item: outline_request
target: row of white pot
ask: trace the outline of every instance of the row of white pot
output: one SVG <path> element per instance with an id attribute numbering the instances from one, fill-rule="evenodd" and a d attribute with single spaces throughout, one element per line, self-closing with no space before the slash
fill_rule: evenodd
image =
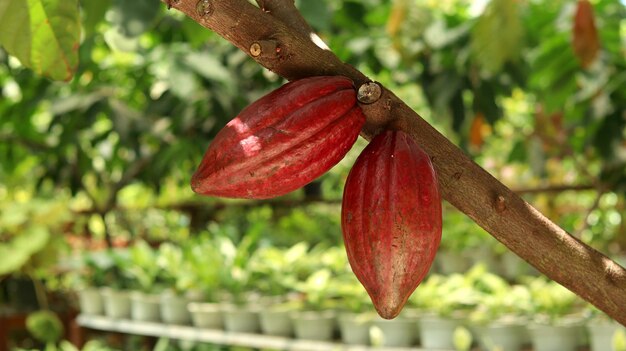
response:
<path id="1" fill-rule="evenodd" d="M 85 289 L 79 292 L 81 313 L 89 315 L 104 315 L 111 318 L 195 326 L 204 329 L 217 329 L 240 333 L 256 333 L 312 340 L 333 340 L 339 337 L 343 343 L 392 347 L 404 347 L 419 345 L 426 349 L 455 349 L 454 338 L 455 330 L 464 325 L 471 331 L 482 350 L 519 350 L 528 345 L 532 345 L 534 351 L 574 351 L 588 341 L 580 337 L 587 334 L 582 321 L 568 325 L 528 325 L 518 320 L 481 326 L 473 326 L 460 319 L 442 318 L 408 311 L 394 320 L 384 320 L 369 314 L 360 314 L 332 311 L 295 311 L 282 305 L 259 304 L 243 306 L 221 303 L 203 303 L 198 296 L 181 296 L 168 292 L 158 295 L 154 295 L 103 288 L 99 289 Z M 612 351 L 614 336 L 619 327 L 616 323 L 587 323 L 591 351 Z"/>
<path id="2" fill-rule="evenodd" d="M 533 276 L 538 274 L 538 271 L 525 261 L 512 252 L 508 251 L 499 255 L 488 247 L 482 247 L 460 252 L 443 249 L 439 250 L 438 252 L 431 272 L 447 275 L 458 273 L 465 273 L 472 267 L 477 264 L 484 264 L 489 271 L 511 281 L 516 281 L 519 277 L 529 275 Z"/>
<path id="3" fill-rule="evenodd" d="M 192 294 L 181 296 L 169 291 L 164 292 L 160 294 L 149 294 L 138 291 L 118 290 L 104 287 L 106 288 L 89 288 L 83 289 L 78 292 L 79 302 L 81 313 L 88 315 L 104 315 L 111 318 L 120 319 L 130 319 L 139 321 L 156 322 L 162 322 L 170 324 L 191 324 L 191 316 L 187 308 L 188 304 L 193 301 L 199 301 L 203 297 Z"/>

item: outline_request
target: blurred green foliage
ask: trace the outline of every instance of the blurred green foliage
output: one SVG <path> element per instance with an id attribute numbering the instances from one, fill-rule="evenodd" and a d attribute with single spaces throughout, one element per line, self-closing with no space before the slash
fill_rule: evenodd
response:
<path id="1" fill-rule="evenodd" d="M 59 342 L 58 341 L 63 337 L 64 329 L 62 322 L 56 314 L 50 311 L 42 310 L 29 314 L 26 320 L 26 326 L 29 332 L 38 340 L 46 344 Z"/>
<path id="2" fill-rule="evenodd" d="M 175 11 L 167 11 L 157 0 L 80 1 L 79 16 L 83 32 L 76 54 L 80 62 L 71 81 L 64 83 L 43 78 L 26 67 L 35 67 L 8 43 L 9 32 L 3 31 L 0 42 L 6 51 L 0 49 L 0 202 L 2 221 L 11 221 L 34 198 L 52 199 L 73 214 L 63 228 L 49 227 L 46 221 L 28 221 L 28 228 L 46 227 L 46 233 L 71 232 L 100 239 L 108 235 L 127 241 L 142 237 L 154 242 L 187 240 L 198 232 L 217 225 L 235 244 L 252 235 L 262 247 L 268 242 L 288 247 L 302 240 L 315 244 L 340 242 L 339 203 L 347 173 L 366 141 L 360 140 L 344 160 L 320 180 L 324 202 L 299 203 L 306 196 L 299 190 L 273 202 L 257 203 L 198 198 L 189 190 L 188 181 L 213 135 L 245 106 L 284 82 L 281 78 L 265 70 L 229 43 Z M 569 231 L 604 250 L 618 253 L 626 248 L 626 140 L 626 7 L 614 0 L 593 0 L 601 50 L 589 67 L 582 67 L 571 47 L 575 2 L 562 0 L 420 1 L 411 0 L 311 1 L 296 1 L 307 19 L 340 58 L 386 85 L 499 179 L 514 188 L 585 184 L 592 186 L 587 192 L 529 195 L 527 199 Z M 463 215 L 446 210 L 443 247 L 458 248 L 498 244 Z M 15 246 L 14 233 L 41 238 L 56 236 L 29 229 L 0 227 L 2 241 Z M 26 9 L 7 11 L 8 1 L 0 5 L 0 19 L 7 21 Z M 44 57 L 50 61 L 73 50 L 64 43 L 57 52 Z M 14 37 L 30 44 L 24 31 L 12 30 Z M 76 29 L 68 25 L 69 37 Z M 48 2 L 61 7 L 59 0 Z"/>

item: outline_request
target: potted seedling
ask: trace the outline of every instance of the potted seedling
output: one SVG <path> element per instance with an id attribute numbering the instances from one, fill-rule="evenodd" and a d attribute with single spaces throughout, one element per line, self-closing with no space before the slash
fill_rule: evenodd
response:
<path id="1" fill-rule="evenodd" d="M 300 339 L 319 340 L 332 340 L 335 329 L 335 313 L 334 309 L 335 305 L 331 298 L 334 293 L 330 290 L 333 288 L 332 275 L 331 271 L 327 269 L 321 269 L 315 272 L 304 281 L 301 281 L 296 284 L 295 288 L 301 295 L 300 305 L 299 310 L 291 313 L 291 318 L 293 322 L 295 336 Z"/>
<path id="2" fill-rule="evenodd" d="M 249 264 L 250 260 L 253 255 L 257 239 L 256 235 L 246 235 L 237 246 L 230 239 L 225 236 L 221 236 L 215 239 L 219 249 L 223 257 L 223 268 L 219 273 L 220 285 L 223 290 L 221 307 L 223 315 L 224 327 L 227 331 L 246 333 L 257 333 L 260 328 L 258 312 L 259 312 L 258 295 L 253 290 L 256 284 L 253 273 L 249 268 Z"/>
<path id="3" fill-rule="evenodd" d="M 201 238 L 190 245 L 188 251 L 188 260 L 191 271 L 193 280 L 199 283 L 204 297 L 203 301 L 189 302 L 188 307 L 194 326 L 209 329 L 221 329 L 223 326 L 222 312 L 219 303 L 217 303 L 217 294 L 219 290 L 219 275 L 223 267 L 222 257 L 214 242 L 205 238 Z"/>
<path id="4" fill-rule="evenodd" d="M 158 284 L 159 272 L 159 267 L 156 263 L 157 256 L 155 250 L 142 240 L 138 240 L 131 248 L 129 252 L 130 256 L 130 264 L 128 268 L 128 274 L 133 281 L 134 288 L 131 294 L 131 319 L 141 321 L 149 321 L 156 322 L 160 320 L 160 297 L 158 293 L 163 288 Z"/>
<path id="5" fill-rule="evenodd" d="M 185 259 L 183 249 L 179 246 L 167 242 L 160 245 L 158 251 L 158 256 L 156 261 L 163 277 L 164 283 L 167 288 L 160 295 L 160 315 L 161 319 L 164 323 L 185 325 L 191 323 L 191 316 L 187 307 L 190 299 L 186 294 L 189 290 L 191 281 L 188 277 L 190 273 L 189 263 Z"/>
<path id="6" fill-rule="evenodd" d="M 581 341 L 580 336 L 584 335 L 583 322 L 579 299 L 571 292 L 557 283 L 542 277 L 537 277 L 528 283 L 532 299 L 533 320 L 530 329 L 530 333 L 533 345 L 534 351 L 547 351 L 552 350 L 571 351 L 576 350 Z"/>
<path id="7" fill-rule="evenodd" d="M 297 282 L 294 266 L 298 260 L 303 258 L 308 250 L 308 245 L 304 243 L 299 243 L 286 250 L 282 250 L 271 246 L 259 249 L 255 254 L 250 263 L 250 268 L 257 277 L 257 288 L 262 297 L 261 302 L 262 308 L 259 312 L 259 317 L 261 330 L 264 334 L 282 336 L 293 336 L 293 325 L 290 318 L 290 314 L 297 306 L 287 297 Z"/>
<path id="8" fill-rule="evenodd" d="M 428 349 L 454 349 L 454 333 L 456 329 L 464 324 L 470 311 L 476 308 L 479 298 L 479 294 L 473 286 L 473 280 L 474 274 L 469 273 L 465 275 L 456 273 L 446 277 L 438 275 L 433 275 L 420 285 L 411 298 L 412 304 L 424 312 L 419 321 L 420 340 L 422 347 Z"/>
<path id="9" fill-rule="evenodd" d="M 103 298 L 105 315 L 112 318 L 122 319 L 126 319 L 130 318 L 131 309 L 130 292 L 132 281 L 128 275 L 129 260 L 127 251 L 108 250 L 103 259 L 110 259 L 111 264 L 106 264 L 107 268 L 105 274 L 107 283 L 105 287 L 101 289 L 101 294 Z"/>
<path id="10" fill-rule="evenodd" d="M 587 307 L 589 315 L 586 325 L 590 338 L 590 351 L 626 351 L 626 328 L 612 319 L 592 305 L 588 305 Z"/>
<path id="11" fill-rule="evenodd" d="M 528 314 L 530 310 L 531 302 L 530 293 L 524 285 L 510 285 L 500 277 L 486 272 L 480 279 L 477 288 L 480 294 L 478 306 L 470 315 L 471 322 L 478 327 L 478 331 L 482 348 L 487 351 L 506 350 L 517 351 L 524 345 L 527 339 L 526 327 Z"/>
<path id="12" fill-rule="evenodd" d="M 90 254 L 83 255 L 83 267 L 77 275 L 77 282 L 76 284 L 79 306 L 81 313 L 87 315 L 102 315 L 104 312 L 104 305 L 101 293 L 101 289 L 106 286 L 106 274 L 112 263 L 111 261 L 103 262 L 97 260 Z"/>
<path id="13" fill-rule="evenodd" d="M 337 317 L 342 341 L 346 344 L 351 344 L 368 345 L 370 342 L 370 331 L 373 321 L 376 317 L 370 298 L 364 288 L 352 274 L 344 274 L 336 280 L 336 290 L 338 297 L 339 312 Z"/>

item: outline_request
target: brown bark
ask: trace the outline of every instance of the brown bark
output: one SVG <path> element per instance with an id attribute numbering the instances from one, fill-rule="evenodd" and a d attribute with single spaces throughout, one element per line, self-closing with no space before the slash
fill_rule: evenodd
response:
<path id="1" fill-rule="evenodd" d="M 385 89 L 380 100 L 372 104 L 362 106 L 368 120 L 361 135 L 368 139 L 382 128 L 400 129 L 410 134 L 431 156 L 438 175 L 440 187 L 444 198 L 475 221 L 482 227 L 514 252 L 546 275 L 585 299 L 621 323 L 626 325 L 626 270 L 605 256 L 570 235 L 543 215 L 466 156 L 462 151 L 420 117 L 390 91 Z M 178 0 L 172 5 L 202 25 L 216 32 L 250 55 L 261 65 L 290 80 L 317 75 L 343 75 L 352 79 L 357 87 L 370 80 L 352 67 L 341 62 L 331 51 L 322 49 L 314 44 L 304 31 L 292 27 L 293 16 L 299 16 L 291 1 L 266 0 L 259 2 L 267 9 L 277 5 L 282 10 L 275 12 L 266 12 L 244 0 Z M 258 48 L 268 47 L 267 42 L 271 42 L 272 52 L 259 53 Z"/>

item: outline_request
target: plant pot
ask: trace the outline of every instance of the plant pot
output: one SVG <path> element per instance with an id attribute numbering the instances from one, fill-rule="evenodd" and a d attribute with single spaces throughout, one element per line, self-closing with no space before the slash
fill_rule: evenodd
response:
<path id="1" fill-rule="evenodd" d="M 455 349 L 454 342 L 454 332 L 456 328 L 462 325 L 462 321 L 460 319 L 441 317 L 432 315 L 430 316 L 422 316 L 419 320 L 421 347 L 427 349 L 446 349 L 450 350 Z"/>
<path id="2" fill-rule="evenodd" d="M 191 323 L 191 316 L 187 308 L 188 301 L 187 297 L 178 295 L 172 292 L 168 291 L 161 294 L 160 299 L 160 311 L 161 319 L 164 323 L 169 324 L 186 325 Z"/>
<path id="3" fill-rule="evenodd" d="M 524 325 L 520 323 L 508 322 L 493 322 L 485 326 L 478 328 L 478 333 L 481 346 L 481 350 L 488 351 L 498 351 L 502 350 L 513 351 L 517 351 L 521 349 L 525 343 L 526 339 L 526 329 Z"/>
<path id="4" fill-rule="evenodd" d="M 598 318 L 594 318 L 589 321 L 586 326 L 590 337 L 590 351 L 614 351 L 613 342 L 615 335 L 620 329 L 626 333 L 626 329 L 618 323 L 611 320 L 602 319 Z"/>
<path id="5" fill-rule="evenodd" d="M 240 306 L 227 304 L 223 304 L 222 308 L 224 328 L 226 331 L 240 333 L 258 333 L 260 329 L 259 315 L 257 310 L 247 306 Z"/>
<path id="6" fill-rule="evenodd" d="M 122 319 L 126 319 L 130 318 L 131 306 L 130 295 L 128 291 L 111 289 L 112 288 L 104 288 L 100 290 L 103 299 L 105 315 L 111 318 Z"/>
<path id="7" fill-rule="evenodd" d="M 376 346 L 391 347 L 408 347 L 417 343 L 416 320 L 399 316 L 392 320 L 386 320 L 378 317 L 372 322 L 373 326 L 371 329 L 371 343 Z"/>
<path id="8" fill-rule="evenodd" d="M 370 345 L 370 330 L 373 318 L 371 314 L 342 312 L 338 317 L 338 322 L 342 341 L 344 344 L 359 345 Z"/>
<path id="9" fill-rule="evenodd" d="M 332 311 L 299 311 L 297 312 L 292 312 L 290 317 L 293 322 L 295 335 L 297 339 L 320 340 L 333 340 L 336 322 L 335 313 Z"/>
<path id="10" fill-rule="evenodd" d="M 89 287 L 77 291 L 79 302 L 79 307 L 82 314 L 89 315 L 102 315 L 104 312 L 104 308 L 103 299 L 99 289 L 94 287 Z"/>
<path id="11" fill-rule="evenodd" d="M 201 328 L 212 329 L 223 329 L 223 321 L 221 308 L 219 304 L 215 303 L 211 303 L 191 302 L 187 306 L 191 316 L 192 321 L 194 326 Z"/>
<path id="12" fill-rule="evenodd" d="M 130 298 L 131 300 L 131 317 L 133 320 L 140 321 L 156 322 L 160 321 L 160 296 L 158 295 L 147 294 L 139 291 L 131 292 Z"/>
<path id="13" fill-rule="evenodd" d="M 260 328 L 263 333 L 269 335 L 291 337 L 293 334 L 293 325 L 290 318 L 290 314 L 294 311 L 290 309 L 277 307 L 267 307 L 260 311 L 259 312 Z"/>
<path id="14" fill-rule="evenodd" d="M 575 351 L 579 345 L 580 335 L 580 327 L 573 325 L 554 325 L 534 324 L 530 326 L 530 334 L 533 347 L 533 351 Z"/>

